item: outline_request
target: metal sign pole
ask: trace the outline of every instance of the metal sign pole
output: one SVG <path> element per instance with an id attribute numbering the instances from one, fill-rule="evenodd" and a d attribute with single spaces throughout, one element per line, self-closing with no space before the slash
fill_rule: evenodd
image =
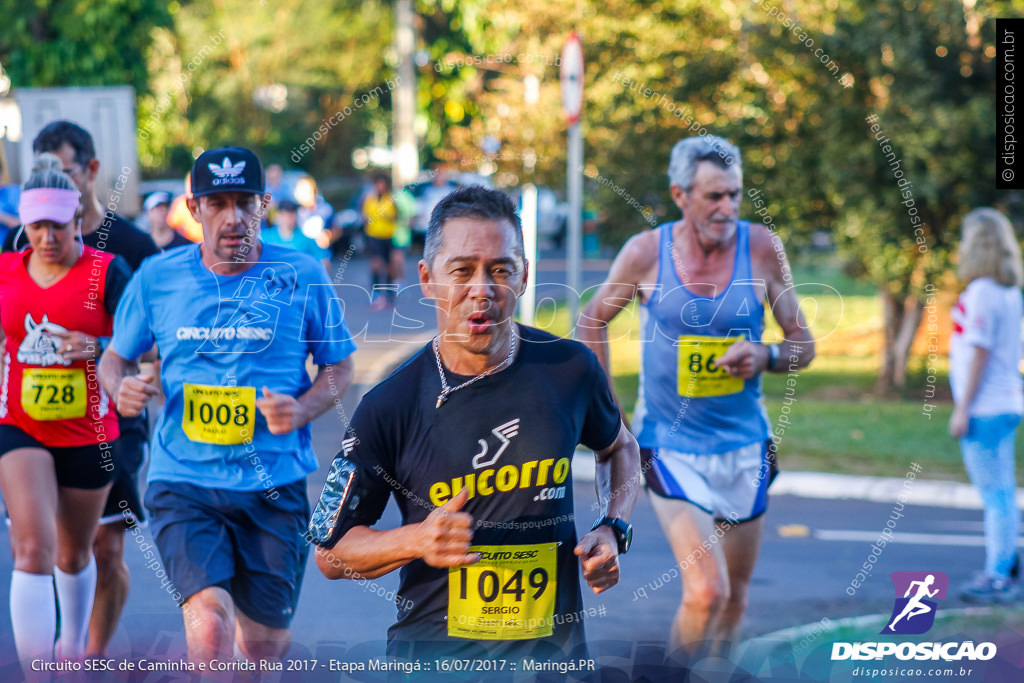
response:
<path id="1" fill-rule="evenodd" d="M 574 333 L 580 303 L 582 244 L 582 193 L 583 147 L 581 124 L 583 101 L 583 85 L 584 67 L 582 45 L 578 36 L 573 32 L 569 36 L 562 50 L 562 60 L 560 77 L 564 112 L 568 120 L 567 188 L 569 211 L 567 230 L 567 279 L 571 328 Z"/>
<path id="2" fill-rule="evenodd" d="M 571 328 L 574 332 L 579 312 L 579 297 L 581 281 L 582 237 L 582 181 L 583 147 L 581 125 L 578 121 L 569 126 L 568 139 L 568 161 L 567 176 L 569 209 L 567 243 L 567 279 Z"/>
<path id="3" fill-rule="evenodd" d="M 525 325 L 533 326 L 535 321 L 536 301 L 537 245 L 538 238 L 537 231 L 537 198 L 538 194 L 536 186 L 532 184 L 527 184 L 523 187 L 521 217 L 524 240 L 524 257 L 529 263 L 529 268 L 526 288 L 519 300 L 519 314 L 520 322 Z"/>

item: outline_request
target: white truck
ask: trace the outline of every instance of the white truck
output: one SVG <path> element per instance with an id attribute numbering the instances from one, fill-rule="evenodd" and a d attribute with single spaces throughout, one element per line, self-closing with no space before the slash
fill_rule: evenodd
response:
<path id="1" fill-rule="evenodd" d="M 141 210 L 139 191 L 140 173 L 138 158 L 134 89 L 130 86 L 19 88 L 0 98 L 0 162 L 6 182 L 21 183 L 28 177 L 33 158 L 32 143 L 39 131 L 51 121 L 63 119 L 77 123 L 91 134 L 100 164 L 96 187 L 97 197 L 105 208 L 112 207 L 117 213 L 130 217 L 138 215 Z"/>

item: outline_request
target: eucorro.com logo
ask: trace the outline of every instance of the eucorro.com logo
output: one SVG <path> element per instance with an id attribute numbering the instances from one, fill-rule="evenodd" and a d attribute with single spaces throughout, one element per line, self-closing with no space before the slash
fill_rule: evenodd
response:
<path id="1" fill-rule="evenodd" d="M 926 633 L 933 626 L 937 609 L 937 600 L 945 599 L 949 584 L 949 578 L 945 573 L 936 571 L 926 572 L 903 571 L 890 573 L 897 596 L 889 621 L 879 634 L 886 635 L 918 635 Z M 864 642 L 855 643 L 841 642 L 833 643 L 831 660 L 872 660 L 894 655 L 901 660 L 937 660 L 952 661 L 967 659 L 972 661 L 993 659 L 998 649 L 992 642 L 986 642 L 976 645 L 971 641 L 959 642 L 924 642 L 920 643 Z"/>

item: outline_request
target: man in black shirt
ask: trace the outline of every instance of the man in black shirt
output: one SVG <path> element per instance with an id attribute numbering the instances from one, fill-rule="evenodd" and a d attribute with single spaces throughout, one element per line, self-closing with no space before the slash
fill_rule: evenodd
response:
<path id="1" fill-rule="evenodd" d="M 148 438 L 148 417 L 144 414 L 137 417 L 119 419 L 120 437 L 114 442 L 112 450 L 117 471 L 94 542 L 94 551 L 97 567 L 97 587 L 86 653 L 91 656 L 104 655 L 128 596 L 129 574 L 123 556 L 125 526 L 144 519 L 137 483 L 137 474 L 143 462 Z M 90 133 L 70 121 L 54 121 L 44 127 L 33 141 L 33 153 L 51 152 L 62 160 L 65 172 L 71 177 L 81 193 L 82 209 L 81 230 L 84 244 L 109 253 L 122 256 L 134 273 L 147 257 L 161 252 L 150 237 L 112 210 L 105 210 L 96 195 L 95 182 L 100 165 Z M 29 244 L 23 230 L 11 230 L 3 244 L 3 251 L 24 249 Z M 68 353 L 86 353 L 79 338 L 68 339 Z M 109 340 L 101 340 L 102 347 Z M 126 507 L 132 515 L 125 515 Z"/>
<path id="2" fill-rule="evenodd" d="M 333 547 L 317 550 L 317 565 L 328 578 L 374 578 L 401 567 L 398 622 L 389 629 L 389 656 L 421 660 L 434 656 L 559 658 L 584 653 L 578 563 L 595 594 L 614 586 L 619 577 L 618 554 L 627 550 L 632 531 L 627 523 L 640 483 L 638 447 L 621 419 L 596 356 L 580 344 L 513 323 L 512 314 L 527 281 L 521 229 L 514 205 L 503 193 L 478 187 L 457 189 L 438 204 L 432 215 L 419 272 L 423 295 L 436 302 L 439 336 L 365 397 L 353 417 L 340 457 L 357 468 L 354 496 L 342 502 Z M 605 512 L 593 529 L 576 542 L 570 461 L 579 442 L 596 451 L 598 492 Z M 400 528 L 381 531 L 370 528 L 379 518 L 393 492 L 404 522 Z"/>

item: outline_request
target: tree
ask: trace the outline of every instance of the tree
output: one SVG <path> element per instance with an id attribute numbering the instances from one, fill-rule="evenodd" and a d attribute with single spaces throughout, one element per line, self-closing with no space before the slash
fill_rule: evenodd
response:
<path id="1" fill-rule="evenodd" d="M 876 387 L 881 391 L 904 386 L 909 349 L 922 318 L 925 285 L 936 284 L 949 267 L 950 255 L 959 236 L 959 221 L 969 209 L 999 200 L 995 185 L 994 46 L 995 18 L 1010 11 L 1010 3 L 992 3 L 982 6 L 958 0 L 920 0 L 906 3 L 877 2 L 853 5 L 829 14 L 835 28 L 824 42 L 829 54 L 839 55 L 855 79 L 851 88 L 823 90 L 811 111 L 821 118 L 816 137 L 820 151 L 822 184 L 837 215 L 837 235 L 841 249 L 880 289 L 885 321 L 885 349 Z"/>
<path id="2" fill-rule="evenodd" d="M 589 185 L 606 216 L 604 237 L 618 243 L 647 224 L 646 208 L 665 221 L 679 215 L 669 201 L 665 173 L 671 147 L 684 136 L 709 133 L 734 140 L 744 153 L 744 183 L 767 201 L 765 212 L 792 251 L 820 228 L 831 229 L 851 266 L 878 286 L 885 311 L 885 352 L 879 373 L 879 390 L 904 385 L 909 348 L 922 316 L 924 287 L 947 271 L 960 217 L 975 206 L 1000 200 L 994 188 L 994 17 L 1018 14 L 1020 3 L 959 0 L 909 0 L 902 3 L 793 0 L 726 1 L 714 6 L 688 0 L 670 3 L 609 0 L 576 3 L 572 12 L 540 0 L 522 0 L 511 8 L 489 0 L 478 49 L 494 53 L 556 56 L 569 27 L 581 34 L 586 58 L 584 135 L 587 175 L 601 182 Z M 472 158 L 485 134 L 495 136 L 504 144 L 496 166 L 511 182 L 527 178 L 557 186 L 564 184 L 564 122 L 560 113 L 556 68 L 542 69 L 518 59 L 500 68 L 476 69 L 475 115 L 461 127 L 448 129 L 448 143 L 465 158 Z M 540 77 L 539 100 L 532 105 L 523 101 L 523 81 L 530 72 Z M 638 201 L 629 203 L 612 185 Z M 540 160 L 529 169 L 522 159 Z M 754 219 L 749 204 L 741 212 Z"/>
<path id="3" fill-rule="evenodd" d="M 133 85 L 138 93 L 147 90 L 147 73 L 144 57 L 152 41 L 152 29 L 170 24 L 170 16 L 167 4 L 158 0 L 114 0 L 90 3 L 67 0 L 0 0 L 0 14 L 4 19 L 4 29 L 0 34 L 0 59 L 15 87 Z"/>
<path id="4" fill-rule="evenodd" d="M 227 0 L 215 4 L 191 3 L 175 11 L 173 28 L 158 31 L 148 57 L 153 93 L 139 99 L 140 155 L 144 165 L 163 173 L 169 168 L 188 169 L 194 148 L 231 143 L 258 147 L 266 159 L 322 172 L 349 167 L 352 148 L 363 142 L 364 130 L 388 129 L 391 70 L 387 62 L 392 30 L 390 7 L 384 0 L 315 2 L 291 0 L 269 3 Z"/>

